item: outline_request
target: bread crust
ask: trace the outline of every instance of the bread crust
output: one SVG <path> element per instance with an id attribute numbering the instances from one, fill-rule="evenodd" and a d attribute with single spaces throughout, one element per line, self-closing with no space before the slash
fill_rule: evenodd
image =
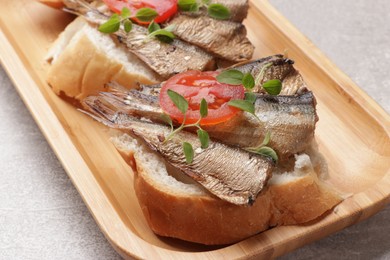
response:
<path id="1" fill-rule="evenodd" d="M 38 1 L 44 4 L 53 8 L 60 9 L 64 7 L 64 4 L 62 0 L 40 0 Z"/>
<path id="2" fill-rule="evenodd" d="M 134 186 L 139 203 L 146 219 L 153 232 L 162 236 L 177 238 L 187 241 L 210 245 L 221 245 L 234 243 L 254 235 L 275 226 L 301 224 L 316 219 L 342 201 L 338 194 L 321 183 L 314 172 L 282 184 L 271 184 L 259 195 L 252 206 L 238 206 L 219 199 L 210 194 L 189 195 L 185 193 L 179 193 L 156 182 L 155 177 L 142 162 L 137 153 L 127 153 L 126 159 L 136 163 Z"/>
<path id="3" fill-rule="evenodd" d="M 187 241 L 209 245 L 221 245 L 234 243 L 254 235 L 274 226 L 300 224 L 314 220 L 339 203 L 342 199 L 338 194 L 321 183 L 314 172 L 288 182 L 280 184 L 272 184 L 263 190 L 252 206 L 238 206 L 219 199 L 207 192 L 196 195 L 175 191 L 157 182 L 137 154 L 132 151 L 126 151 L 120 150 L 121 155 L 135 171 L 134 188 L 143 213 L 151 229 L 158 235 L 182 239 Z M 76 102 L 105 90 L 105 84 L 111 81 L 115 81 L 127 88 L 137 87 L 137 83 L 152 84 L 156 81 L 135 73 L 129 73 L 122 63 L 110 58 L 86 35 L 82 35 L 67 46 L 58 58 L 50 67 L 47 77 L 47 81 L 56 94 Z M 62 8 L 62 1 L 51 0 L 42 0 L 41 2 L 56 8 Z"/>
<path id="4" fill-rule="evenodd" d="M 138 163 L 137 165 L 137 174 L 134 185 L 136 194 L 143 213 L 151 229 L 157 234 L 162 236 L 178 238 L 184 240 L 208 245 L 225 244 L 233 243 L 250 236 L 254 234 L 254 230 L 264 230 L 269 227 L 268 222 L 270 218 L 270 204 L 269 197 L 266 193 L 258 198 L 253 206 L 249 207 L 241 207 L 210 196 L 191 196 L 173 193 L 156 186 Z"/>
<path id="5" fill-rule="evenodd" d="M 89 26 L 82 17 L 76 19 L 72 24 L 68 25 L 69 29 L 73 26 L 77 29 L 68 30 L 75 35 L 65 35 L 62 37 L 69 37 L 68 43 L 49 68 L 46 80 L 56 94 L 68 100 L 77 105 L 82 100 L 88 96 L 92 95 L 96 95 L 101 91 L 105 91 L 105 86 L 109 81 L 114 81 L 126 88 L 134 88 L 138 87 L 139 83 L 146 84 L 154 84 L 158 82 L 156 77 L 149 77 L 145 75 L 152 74 L 145 64 L 145 73 L 138 71 L 129 71 L 126 67 L 122 60 L 114 59 L 107 54 L 102 47 L 98 45 L 97 40 L 93 41 L 88 34 L 83 31 L 85 26 Z M 98 37 L 110 37 L 107 35 L 102 35 Z M 90 30 L 97 30 L 93 28 L 87 28 Z M 57 44 L 62 43 L 58 39 Z M 97 35 L 100 32 L 96 31 Z"/>
<path id="6" fill-rule="evenodd" d="M 317 178 L 315 171 L 294 181 L 279 185 L 271 185 L 269 191 L 273 207 L 272 211 L 273 213 L 270 222 L 270 226 L 290 225 L 306 223 L 319 217 L 339 203 L 340 203 L 342 199 L 340 195 Z"/>

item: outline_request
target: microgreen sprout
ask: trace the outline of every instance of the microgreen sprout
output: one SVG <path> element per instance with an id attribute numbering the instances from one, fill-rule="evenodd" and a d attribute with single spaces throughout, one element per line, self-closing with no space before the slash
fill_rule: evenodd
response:
<path id="1" fill-rule="evenodd" d="M 131 31 L 132 27 L 132 23 L 130 19 L 131 13 L 131 12 L 128 8 L 124 7 L 121 11 L 121 13 L 119 14 L 114 14 L 104 23 L 100 25 L 98 29 L 100 32 L 107 33 L 113 33 L 119 30 L 121 25 L 121 23 L 124 27 L 124 29 L 127 33 Z"/>
<path id="2" fill-rule="evenodd" d="M 154 37 L 158 39 L 163 42 L 169 43 L 172 42 L 175 37 L 175 35 L 171 32 L 174 30 L 174 26 L 169 26 L 163 29 L 160 27 L 161 26 L 153 21 L 149 24 L 148 29 L 149 34 L 148 36 L 149 38 L 153 38 Z"/>
<path id="3" fill-rule="evenodd" d="M 174 129 L 173 126 L 172 121 L 168 115 L 164 116 L 166 122 L 170 124 L 172 130 L 170 134 L 166 137 L 164 142 L 171 140 L 174 136 L 176 134 L 184 129 L 193 127 L 198 128 L 197 133 L 199 140 L 201 144 L 201 148 L 204 149 L 209 146 L 209 135 L 206 131 L 201 128 L 200 123 L 203 118 L 207 117 L 208 113 L 208 105 L 205 99 L 202 99 L 200 105 L 200 117 L 198 121 L 192 124 L 185 124 L 186 118 L 186 114 L 188 110 L 188 102 L 183 96 L 176 92 L 172 90 L 168 90 L 167 93 L 170 99 L 183 115 L 183 122 L 178 128 Z M 187 164 L 192 163 L 194 157 L 194 153 L 193 148 L 191 144 L 187 142 L 183 142 L 183 150 Z"/>
<path id="4" fill-rule="evenodd" d="M 253 76 L 249 73 L 244 73 L 238 70 L 230 69 L 231 70 L 226 70 L 220 73 L 216 78 L 218 82 L 234 85 L 243 85 L 247 92 L 245 94 L 245 99 L 230 100 L 228 103 L 229 106 L 235 107 L 247 112 L 258 118 L 255 112 L 255 108 L 254 104 L 256 99 L 256 95 L 251 91 L 254 87 L 254 80 Z"/>
<path id="5" fill-rule="evenodd" d="M 172 42 L 175 36 L 172 32 L 173 28 L 169 26 L 163 29 L 161 28 L 159 24 L 155 23 L 154 20 L 158 15 L 155 9 L 148 8 L 141 8 L 136 12 L 135 18 L 143 22 L 150 22 L 148 29 L 149 33 L 148 38 L 154 38 L 154 37 L 163 42 L 169 43 Z M 122 24 L 125 32 L 128 33 L 132 30 L 133 26 L 131 19 L 131 12 L 128 8 L 124 7 L 119 14 L 114 14 L 104 23 L 99 26 L 98 31 L 105 33 L 115 33 L 120 29 Z"/>
<path id="6" fill-rule="evenodd" d="M 178 6 L 181 11 L 195 12 L 199 11 L 200 8 L 205 7 L 209 16 L 215 19 L 222 20 L 230 19 L 231 13 L 230 11 L 225 5 L 216 3 L 212 4 L 210 4 L 210 0 L 204 0 L 200 1 L 196 0 L 179 0 L 178 2 Z"/>
<path id="7" fill-rule="evenodd" d="M 255 147 L 251 147 L 245 148 L 246 151 L 254 153 L 263 155 L 268 156 L 272 158 L 274 162 L 278 162 L 278 158 L 277 154 L 271 147 L 267 146 L 271 140 L 271 133 L 269 132 L 267 132 L 262 143 L 259 145 Z"/>

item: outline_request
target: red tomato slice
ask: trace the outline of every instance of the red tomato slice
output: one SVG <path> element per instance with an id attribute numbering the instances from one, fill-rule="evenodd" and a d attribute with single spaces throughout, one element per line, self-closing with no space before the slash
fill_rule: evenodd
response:
<path id="1" fill-rule="evenodd" d="M 159 97 L 160 105 L 164 112 L 168 114 L 173 119 L 181 123 L 183 122 L 183 115 L 171 100 L 167 93 L 168 89 L 175 91 L 184 97 L 189 102 L 189 108 L 186 114 L 186 124 L 196 123 L 200 117 L 200 103 L 203 98 L 207 101 L 208 107 L 208 116 L 201 120 L 201 125 L 210 125 L 220 123 L 228 120 L 233 117 L 236 113 L 240 111 L 239 109 L 232 107 L 227 104 L 230 100 L 237 99 L 243 99 L 245 95 L 245 91 L 243 85 L 231 85 L 218 82 L 215 77 L 219 74 L 219 72 L 213 71 L 208 72 L 192 71 L 189 71 L 176 75 L 171 78 L 162 86 Z"/>
<path id="2" fill-rule="evenodd" d="M 177 12 L 177 0 L 103 0 L 108 7 L 109 7 L 112 12 L 120 13 L 123 7 L 127 7 L 131 11 L 132 17 L 136 22 L 143 24 L 147 24 L 149 23 L 142 22 L 136 19 L 135 16 L 138 10 L 142 8 L 150 8 L 156 10 L 159 16 L 155 18 L 155 23 L 161 23 L 167 20 Z"/>

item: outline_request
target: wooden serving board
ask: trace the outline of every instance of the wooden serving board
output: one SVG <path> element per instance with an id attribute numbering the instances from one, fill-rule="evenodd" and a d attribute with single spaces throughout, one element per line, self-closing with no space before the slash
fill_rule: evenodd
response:
<path id="1" fill-rule="evenodd" d="M 54 10 L 31 0 L 0 0 L 0 59 L 22 98 L 66 170 L 101 229 L 116 250 L 125 258 L 168 259 L 191 258 L 198 259 L 213 258 L 269 258 L 278 256 L 365 219 L 382 209 L 390 200 L 390 117 L 383 110 L 332 63 L 265 0 L 251 1 L 249 17 L 246 22 L 250 39 L 256 47 L 255 59 L 289 50 L 289 57 L 296 61 L 296 65 L 313 91 L 318 101 L 318 112 L 320 120 L 317 126 L 316 135 L 320 151 L 326 158 L 329 166 L 330 182 L 334 187 L 351 196 L 320 220 L 306 225 L 274 228 L 235 244 L 223 247 L 208 247 L 155 236 L 147 225 L 137 201 L 133 188 L 133 174 L 130 168 L 125 164 L 108 139 L 107 130 L 54 95 L 45 81 L 47 67 L 44 57 L 50 45 L 73 17 L 60 11 Z"/>

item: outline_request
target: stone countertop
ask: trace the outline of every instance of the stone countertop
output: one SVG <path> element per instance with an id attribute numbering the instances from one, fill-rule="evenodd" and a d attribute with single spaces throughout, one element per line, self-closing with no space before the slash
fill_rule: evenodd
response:
<path id="1" fill-rule="evenodd" d="M 332 61 L 360 87 L 390 114 L 390 1 L 386 0 L 369 1 L 365 0 L 315 0 L 269 0 L 273 5 L 294 25 L 305 35 Z M 367 220 L 316 242 L 301 248 L 280 258 L 284 260 L 291 259 L 390 259 L 390 204 L 385 209 Z"/>
<path id="2" fill-rule="evenodd" d="M 0 199 L 0 259 L 121 259 L 113 249 L 100 231 L 76 190 L 15 90 L 4 70 L 0 67 Z M 390 1 L 384 0 L 369 1 L 365 0 L 271 0 L 272 4 L 283 14 L 338 66 L 387 111 L 390 112 Z M 382 211 L 365 221 L 285 255 L 280 259 L 390 259 L 390 205 Z"/>

